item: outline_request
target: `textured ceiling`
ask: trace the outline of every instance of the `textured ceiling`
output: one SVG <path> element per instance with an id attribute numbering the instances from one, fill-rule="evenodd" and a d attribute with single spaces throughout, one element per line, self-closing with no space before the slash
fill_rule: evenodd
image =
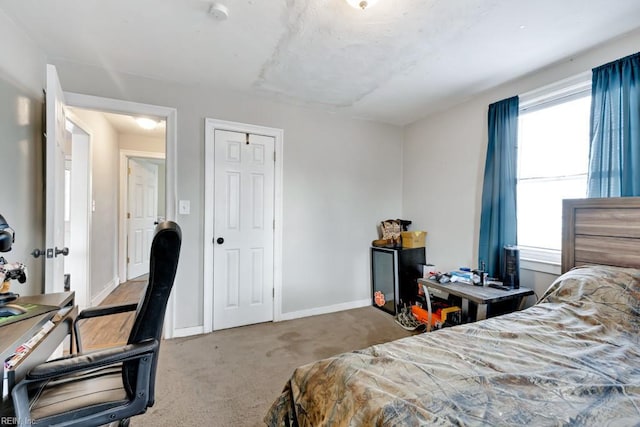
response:
<path id="1" fill-rule="evenodd" d="M 409 123 L 440 109 L 457 103 L 476 93 L 564 59 L 576 53 L 640 27 L 640 0 L 380 0 L 376 6 L 364 11 L 352 8 L 343 0 L 219 0 L 230 9 L 228 19 L 220 22 L 208 13 L 212 1 L 188 0 L 0 0 L 0 9 L 26 31 L 49 57 L 162 80 L 247 92 L 286 102 L 313 106 L 358 117 L 398 124 Z"/>

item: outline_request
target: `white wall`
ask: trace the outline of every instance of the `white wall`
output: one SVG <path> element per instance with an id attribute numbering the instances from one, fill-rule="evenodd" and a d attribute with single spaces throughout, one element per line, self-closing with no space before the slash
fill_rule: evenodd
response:
<path id="1" fill-rule="evenodd" d="M 118 218 L 119 160 L 118 135 L 116 131 L 101 113 L 89 110 L 73 109 L 75 114 L 91 136 L 92 178 L 92 195 L 95 202 L 95 208 L 91 216 L 91 280 L 89 296 L 93 303 L 99 302 L 112 288 L 118 284 L 117 259 Z"/>
<path id="2" fill-rule="evenodd" d="M 40 100 L 45 82 L 46 74 L 46 55 L 32 41 L 24 31 L 18 27 L 0 9 L 0 53 L 0 71 L 3 76 L 22 88 L 27 90 L 33 95 L 37 95 Z"/>
<path id="3" fill-rule="evenodd" d="M 42 122 L 42 89 L 45 79 L 45 56 L 24 33 L 20 30 L 0 10 L 0 156 L 3 162 L 0 172 L 0 181 L 3 195 L 0 204 L 0 212 L 16 232 L 16 240 L 11 251 L 1 254 L 9 262 L 22 262 L 26 264 L 28 280 L 24 285 L 14 281 L 11 285 L 11 291 L 24 295 L 40 294 L 44 289 L 43 280 L 43 258 L 35 259 L 29 253 L 35 248 L 43 249 L 44 241 L 43 155 Z"/>
<path id="4" fill-rule="evenodd" d="M 637 52 L 640 48 L 640 31 L 636 31 L 624 37 L 572 57 L 562 62 L 477 96 L 465 103 L 412 124 L 405 129 L 404 158 L 403 216 L 414 221 L 415 229 L 428 230 L 428 259 L 443 271 L 464 265 L 475 267 L 477 262 L 482 185 L 487 143 L 487 113 L 489 104 L 514 95 L 521 94 L 572 76 L 621 57 Z M 538 295 L 542 294 L 555 275 L 530 271 L 523 271 L 522 277 L 523 285 L 533 287 Z"/>
<path id="5" fill-rule="evenodd" d="M 176 328 L 188 328 L 202 325 L 203 263 L 212 261 L 203 259 L 204 127 L 205 118 L 235 121 L 284 129 L 283 298 L 283 313 L 370 299 L 369 262 L 368 249 L 371 241 L 377 238 L 376 225 L 381 219 L 400 217 L 402 176 L 401 171 L 402 130 L 398 127 L 345 118 L 296 106 L 291 106 L 217 90 L 156 81 L 61 61 L 55 61 L 64 91 L 74 92 L 176 108 L 178 120 L 178 199 L 191 200 L 191 215 L 181 215 L 178 219 L 183 231 L 183 243 L 175 290 L 177 313 Z"/>

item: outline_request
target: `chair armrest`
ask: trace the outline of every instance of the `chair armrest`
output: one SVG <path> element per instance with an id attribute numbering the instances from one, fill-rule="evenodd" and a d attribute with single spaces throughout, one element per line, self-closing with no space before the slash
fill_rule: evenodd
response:
<path id="1" fill-rule="evenodd" d="M 27 380 L 40 381 L 77 373 L 88 370 L 107 366 L 127 361 L 138 359 L 148 354 L 152 354 L 158 350 L 160 343 L 156 340 L 151 340 L 143 343 L 135 344 L 130 344 L 120 347 L 107 349 L 63 359 L 59 359 L 39 365 L 29 371 L 26 378 Z"/>
<path id="2" fill-rule="evenodd" d="M 93 318 L 108 315 L 124 313 L 134 311 L 138 308 L 138 303 L 131 303 L 133 304 L 119 305 L 114 305 L 100 306 L 88 308 L 79 313 L 74 322 L 73 326 L 76 345 L 76 350 L 78 353 L 82 353 L 82 342 L 79 327 L 79 321 L 85 319 Z"/>
<path id="3" fill-rule="evenodd" d="M 107 315 L 117 314 L 127 312 L 134 311 L 137 309 L 138 303 L 131 303 L 133 304 L 119 305 L 113 305 L 93 307 L 85 309 L 78 314 L 76 320 L 91 318 Z"/>

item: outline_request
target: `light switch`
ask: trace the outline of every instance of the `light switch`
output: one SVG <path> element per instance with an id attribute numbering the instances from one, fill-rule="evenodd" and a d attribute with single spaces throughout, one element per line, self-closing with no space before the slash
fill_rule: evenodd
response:
<path id="1" fill-rule="evenodd" d="M 179 214 L 184 215 L 189 215 L 190 213 L 190 200 L 180 200 L 179 203 Z"/>

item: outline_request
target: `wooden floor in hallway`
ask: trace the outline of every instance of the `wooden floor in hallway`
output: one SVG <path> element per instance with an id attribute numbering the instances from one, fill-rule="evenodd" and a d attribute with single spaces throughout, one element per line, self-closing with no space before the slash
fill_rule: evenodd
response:
<path id="1" fill-rule="evenodd" d="M 123 313 L 82 320 L 80 324 L 80 334 L 82 341 L 83 351 L 93 350 L 126 344 L 134 319 L 135 311 Z M 144 275 L 121 284 L 109 294 L 99 306 L 120 305 L 135 303 L 139 302 L 146 287 L 148 275 Z"/>

